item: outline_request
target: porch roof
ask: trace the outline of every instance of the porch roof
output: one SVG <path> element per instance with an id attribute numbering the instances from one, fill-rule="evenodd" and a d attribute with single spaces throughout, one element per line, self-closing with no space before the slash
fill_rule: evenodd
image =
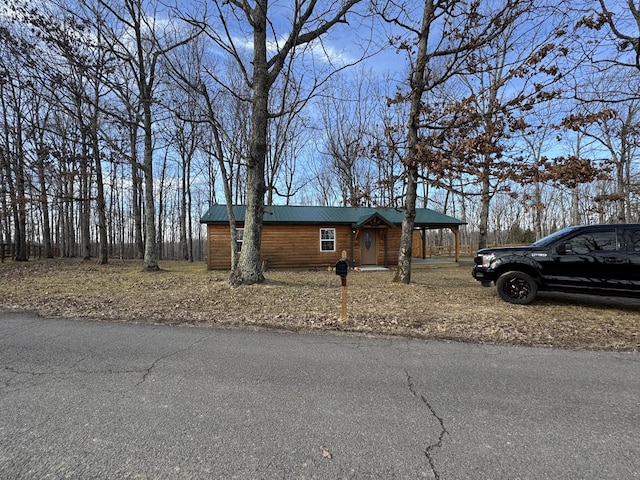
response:
<path id="1" fill-rule="evenodd" d="M 395 208 L 353 207 L 294 206 L 269 205 L 265 207 L 263 219 L 264 224 L 296 224 L 349 225 L 356 228 L 362 226 L 372 218 L 377 216 L 390 226 L 398 226 L 402 224 L 403 214 L 403 209 Z M 415 227 L 440 228 L 457 226 L 466 224 L 466 222 L 427 208 L 416 208 Z M 207 224 L 228 224 L 227 205 L 212 205 L 200 219 L 200 223 Z M 242 205 L 234 205 L 233 210 L 237 223 L 244 223 L 244 219 L 246 207 Z"/>

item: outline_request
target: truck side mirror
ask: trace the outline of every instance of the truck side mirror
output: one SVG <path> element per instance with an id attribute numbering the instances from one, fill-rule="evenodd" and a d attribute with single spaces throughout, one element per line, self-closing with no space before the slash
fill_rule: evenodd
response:
<path id="1" fill-rule="evenodd" d="M 562 243 L 557 247 L 556 251 L 560 254 L 564 255 L 570 253 L 572 253 L 572 247 L 571 243 Z"/>

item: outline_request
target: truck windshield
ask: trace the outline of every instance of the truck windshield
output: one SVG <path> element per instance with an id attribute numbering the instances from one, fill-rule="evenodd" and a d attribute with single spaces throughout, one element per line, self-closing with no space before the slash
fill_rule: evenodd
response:
<path id="1" fill-rule="evenodd" d="M 570 232 L 578 228 L 580 228 L 576 226 L 567 227 L 551 234 L 533 243 L 532 246 L 539 247 L 544 247 L 548 246 L 553 243 L 559 238 L 564 236 Z"/>

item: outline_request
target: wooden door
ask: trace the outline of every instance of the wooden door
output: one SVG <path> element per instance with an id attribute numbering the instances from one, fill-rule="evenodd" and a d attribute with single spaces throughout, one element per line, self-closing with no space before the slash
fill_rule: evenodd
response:
<path id="1" fill-rule="evenodd" d="M 377 265 L 377 249 L 378 245 L 377 238 L 377 230 L 373 229 L 363 229 L 360 236 L 360 255 L 361 253 L 360 261 L 361 265 Z"/>

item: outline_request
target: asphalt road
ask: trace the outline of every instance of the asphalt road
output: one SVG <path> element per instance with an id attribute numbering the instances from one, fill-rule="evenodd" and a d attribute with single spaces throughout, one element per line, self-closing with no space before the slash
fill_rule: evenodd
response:
<path id="1" fill-rule="evenodd" d="M 225 330 L 42 319 L 34 315 L 0 314 L 0 478 L 5 479 L 367 479 L 617 479 L 640 479 L 640 354 L 501 347 L 385 338 Z"/>

